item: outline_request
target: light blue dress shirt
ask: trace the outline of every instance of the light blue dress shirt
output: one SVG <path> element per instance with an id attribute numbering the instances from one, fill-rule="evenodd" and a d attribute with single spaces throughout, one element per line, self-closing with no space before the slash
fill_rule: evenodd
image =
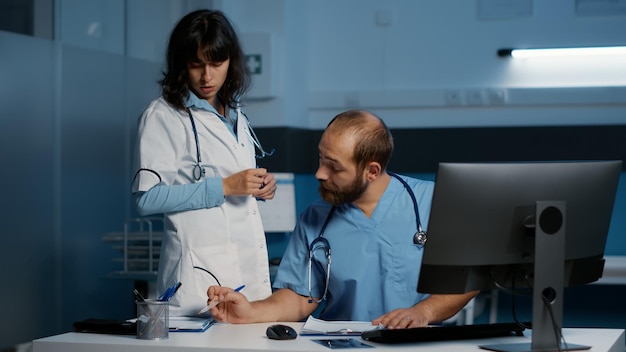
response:
<path id="1" fill-rule="evenodd" d="M 233 109 L 225 105 L 225 114 L 227 115 L 228 119 L 218 113 L 217 111 L 207 100 L 198 98 L 194 93 L 190 91 L 189 96 L 185 102 L 185 105 L 187 108 L 192 107 L 199 109 L 201 109 L 215 113 L 231 132 L 236 139 L 237 135 L 237 131 L 233 128 L 237 125 L 238 113 Z"/>
<path id="2" fill-rule="evenodd" d="M 370 321 L 394 309 L 411 307 L 428 296 L 416 292 L 424 247 L 412 243 L 417 227 L 413 203 L 409 194 L 401 182 L 392 177 L 387 188 L 369 219 L 356 207 L 350 203 L 338 206 L 327 226 L 324 235 L 331 247 L 331 272 L 325 305 L 320 314 L 320 319 L 337 320 Z M 274 288 L 288 288 L 303 296 L 309 296 L 308 271 L 309 245 L 317 238 L 331 208 L 330 204 L 319 200 L 307 208 L 301 215 L 287 247 L 273 284 Z M 402 176 L 414 192 L 423 229 L 426 230 L 434 188 L 434 182 L 415 179 Z M 319 268 L 327 268 L 323 260 L 321 265 L 313 263 L 311 282 L 313 297 L 322 297 L 326 278 Z"/>

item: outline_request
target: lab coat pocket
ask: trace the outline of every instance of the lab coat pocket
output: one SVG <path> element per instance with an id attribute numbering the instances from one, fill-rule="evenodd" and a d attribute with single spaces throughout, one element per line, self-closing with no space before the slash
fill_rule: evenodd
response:
<path id="1" fill-rule="evenodd" d="M 241 285 L 242 281 L 239 266 L 240 262 L 236 245 L 232 243 L 222 245 L 194 248 L 190 249 L 191 260 L 194 270 L 194 280 L 198 294 L 205 296 L 208 287 L 214 285 L 219 285 L 233 288 Z"/>

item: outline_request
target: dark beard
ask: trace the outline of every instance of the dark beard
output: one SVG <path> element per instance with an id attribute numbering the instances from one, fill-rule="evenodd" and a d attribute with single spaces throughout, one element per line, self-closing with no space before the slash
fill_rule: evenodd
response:
<path id="1" fill-rule="evenodd" d="M 352 184 L 347 189 L 341 190 L 329 183 L 325 183 L 325 181 L 319 181 L 320 183 L 318 190 L 323 200 L 334 205 L 339 205 L 353 202 L 359 198 L 364 193 L 367 188 L 367 182 L 361 182 L 360 177 L 356 177 Z"/>

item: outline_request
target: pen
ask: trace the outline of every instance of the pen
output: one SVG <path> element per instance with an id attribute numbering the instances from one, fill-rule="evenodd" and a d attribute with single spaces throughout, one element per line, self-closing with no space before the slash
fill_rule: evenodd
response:
<path id="1" fill-rule="evenodd" d="M 168 301 L 172 298 L 177 291 L 178 291 L 182 284 L 181 282 L 178 282 L 174 287 L 170 294 L 167 296 L 165 300 Z"/>
<path id="2" fill-rule="evenodd" d="M 221 301 L 217 301 L 208 305 L 201 310 L 197 313 L 199 315 L 204 313 L 208 311 L 212 308 L 221 303 Z M 234 292 L 238 292 L 242 290 L 245 286 L 246 285 L 242 285 L 234 289 Z"/>
<path id="3" fill-rule="evenodd" d="M 134 289 L 133 291 L 136 298 L 137 302 L 146 302 L 145 298 L 139 293 L 137 289 Z M 150 307 L 146 305 L 145 308 L 146 312 L 148 312 L 150 316 L 151 315 L 153 314 L 151 309 Z"/>
<path id="4" fill-rule="evenodd" d="M 179 282 L 174 285 L 174 286 L 167 288 L 165 292 L 159 297 L 159 301 L 169 301 L 178 290 L 182 284 L 183 283 Z"/>
<path id="5" fill-rule="evenodd" d="M 140 302 L 145 302 L 145 300 L 143 296 L 139 293 L 137 289 L 133 289 L 135 290 L 133 291 L 137 301 Z"/>
<path id="6" fill-rule="evenodd" d="M 265 202 L 266 200 L 262 198 L 258 197 L 256 197 L 257 202 L 258 201 Z M 266 186 L 264 185 L 266 184 L 262 183 L 259 188 L 260 189 L 262 189 Z M 256 165 L 256 168 L 259 168 L 259 165 Z"/>

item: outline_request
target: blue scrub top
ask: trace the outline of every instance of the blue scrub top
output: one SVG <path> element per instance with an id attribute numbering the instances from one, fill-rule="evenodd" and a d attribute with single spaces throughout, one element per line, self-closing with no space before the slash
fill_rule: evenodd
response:
<path id="1" fill-rule="evenodd" d="M 324 235 L 331 247 L 331 264 L 329 285 L 325 305 L 320 315 L 320 319 L 337 320 L 370 321 L 395 309 L 411 307 L 428 296 L 416 292 L 424 247 L 412 243 L 417 228 L 414 208 L 410 195 L 400 181 L 393 177 L 370 218 L 351 203 L 338 206 L 327 226 Z M 308 207 L 301 215 L 288 244 L 273 285 L 275 289 L 288 288 L 303 296 L 309 296 L 308 273 L 309 245 L 318 237 L 332 205 L 320 200 Z M 426 231 L 435 182 L 415 179 L 402 176 L 413 190 L 417 201 L 422 228 Z M 313 297 L 322 297 L 326 279 L 320 268 L 326 269 L 326 263 L 323 259 L 321 264 L 314 261 L 311 282 Z"/>

